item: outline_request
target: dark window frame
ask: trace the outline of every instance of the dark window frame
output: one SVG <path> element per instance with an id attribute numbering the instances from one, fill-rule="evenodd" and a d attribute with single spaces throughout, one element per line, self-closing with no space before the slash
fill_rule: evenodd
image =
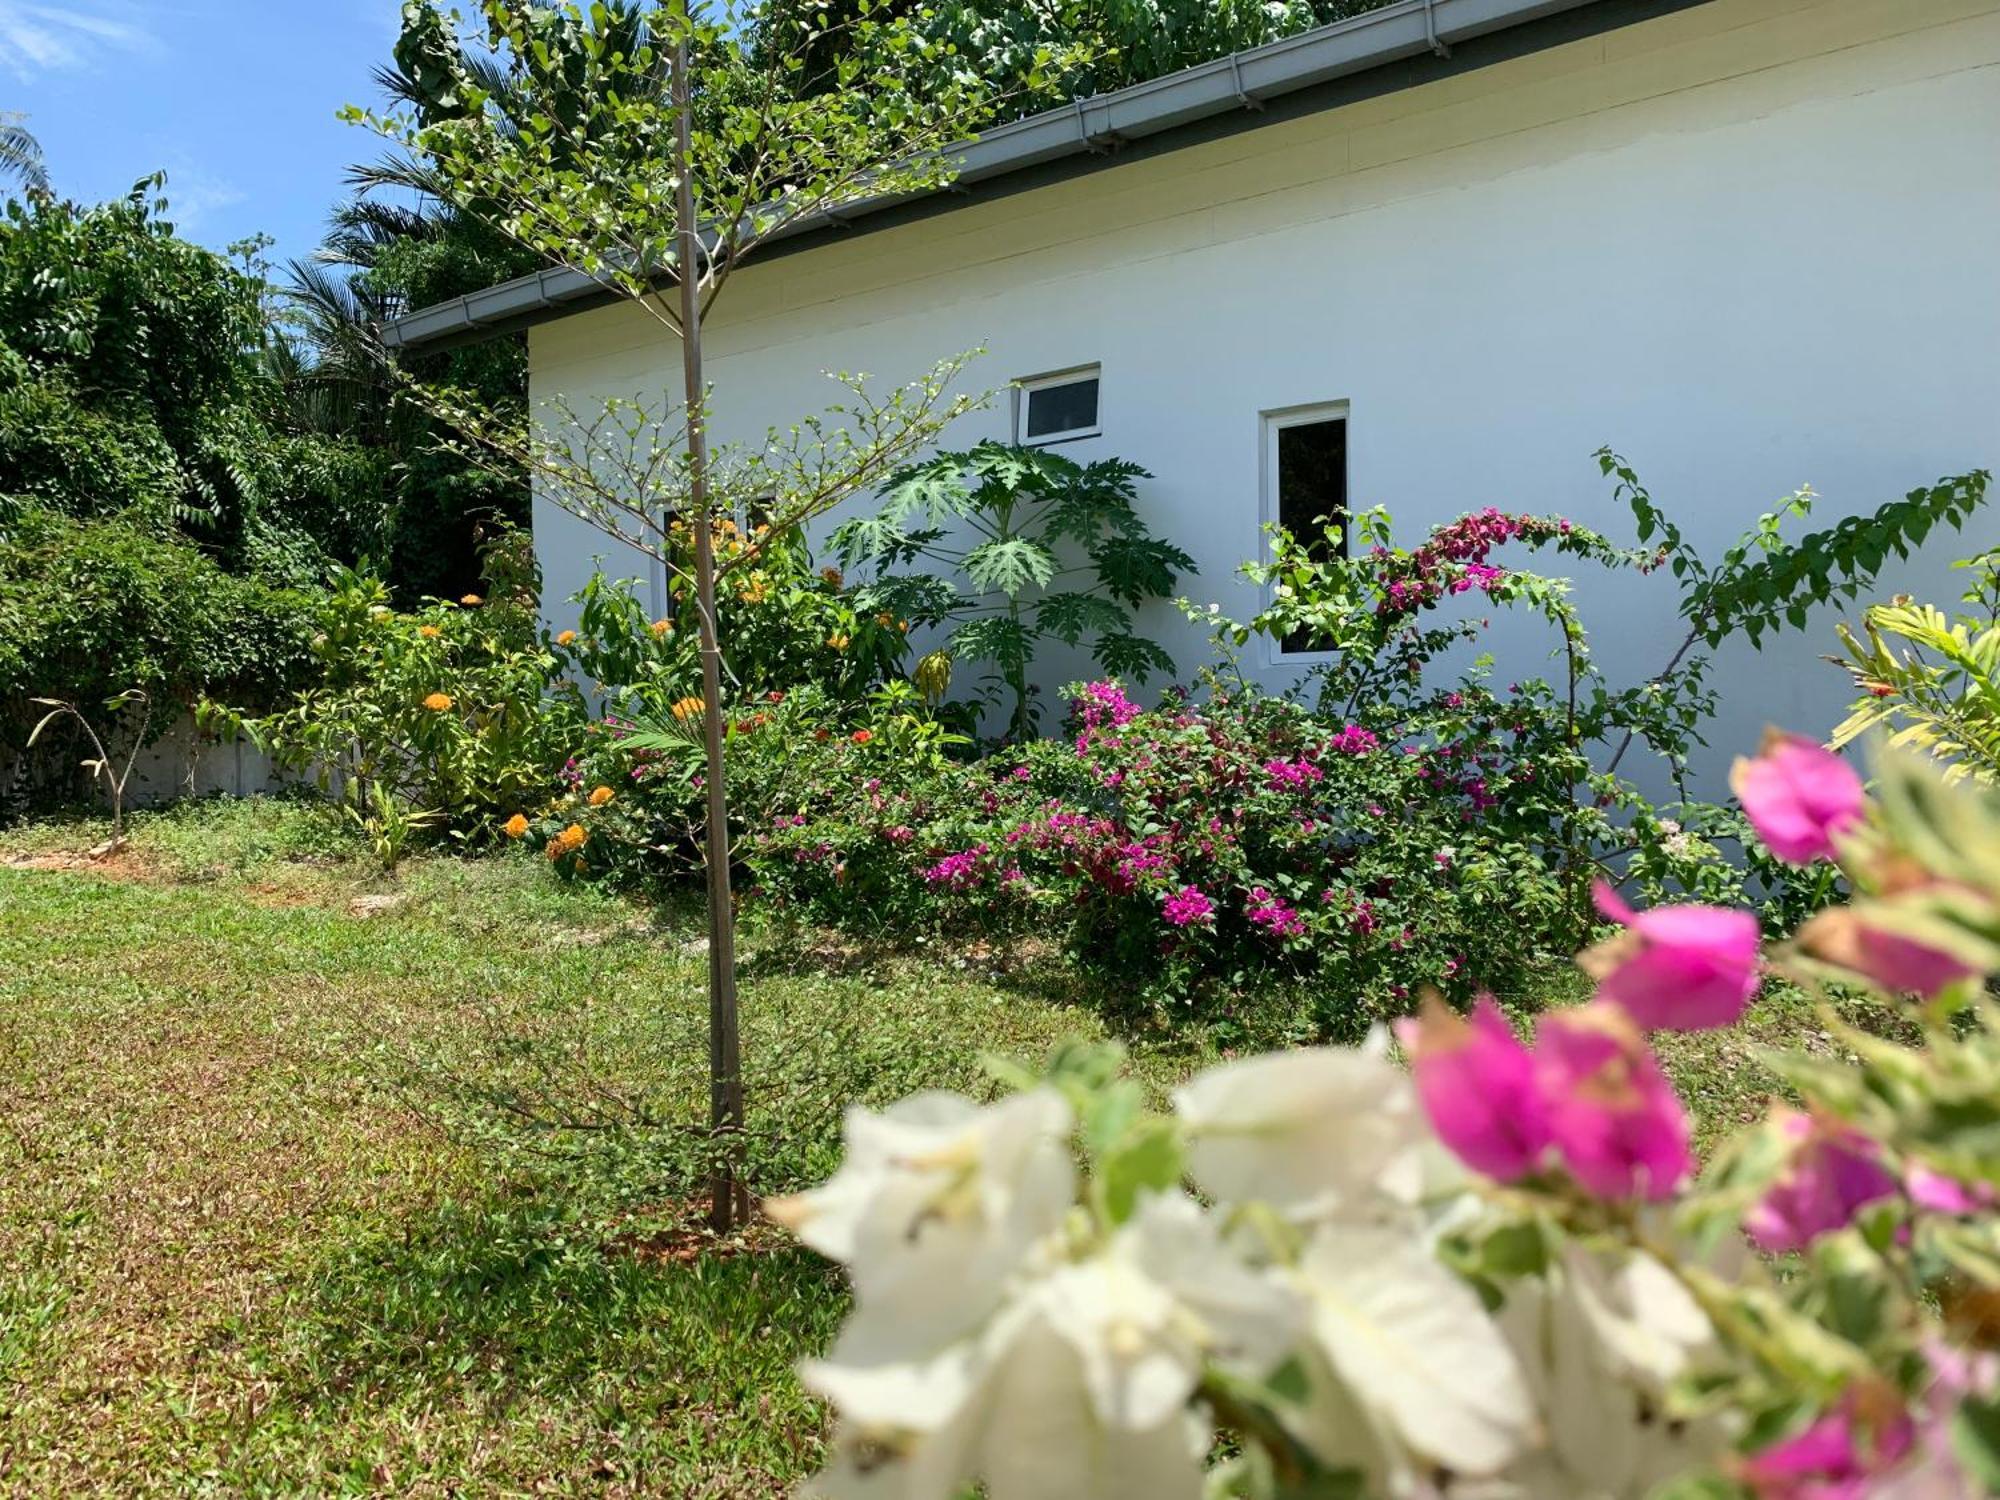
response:
<path id="1" fill-rule="evenodd" d="M 1287 407 L 1262 413 L 1260 525 L 1282 524 L 1315 551 L 1323 551 L 1324 531 L 1309 524 L 1313 515 L 1337 515 L 1342 519 L 1338 556 L 1349 556 L 1351 544 L 1351 412 L 1349 402 L 1341 400 Z M 1301 497 L 1288 504 L 1286 495 L 1287 461 L 1285 434 L 1319 427 L 1334 428 L 1338 467 L 1329 487 L 1322 478 L 1322 492 L 1309 499 Z M 1326 644 L 1295 637 L 1271 644 L 1273 663 L 1289 663 L 1328 655 Z M 1290 454 L 1292 464 L 1310 461 L 1310 455 Z M 1310 506 L 1310 515 L 1298 513 L 1303 506 Z"/>

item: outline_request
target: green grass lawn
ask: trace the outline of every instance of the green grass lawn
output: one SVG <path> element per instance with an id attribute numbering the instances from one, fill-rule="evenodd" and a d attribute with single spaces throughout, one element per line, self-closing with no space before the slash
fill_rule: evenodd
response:
<path id="1" fill-rule="evenodd" d="M 110 870 L 65 857 L 104 836 L 101 824 L 48 823 L 0 837 L 0 1494 L 328 1493 L 742 1496 L 781 1494 L 818 1460 L 824 1417 L 793 1380 L 793 1362 L 824 1344 L 845 1306 L 838 1274 L 768 1230 L 721 1248 L 694 1240 L 686 1195 L 699 1163 L 686 1125 L 704 1109 L 705 964 L 695 913 L 654 910 L 555 882 L 533 857 L 415 860 L 393 881 L 371 872 L 294 806 L 210 803 L 139 820 L 133 851 Z M 1054 965 L 965 952 L 883 956 L 752 924 L 744 965 L 745 1047 L 761 1180 L 786 1186 L 828 1171 L 844 1100 L 886 1101 L 923 1086 L 981 1087 L 983 1051 L 1037 1059 L 1064 1036 L 1104 1034 Z M 1669 1060 L 1709 1133 L 1760 1111 L 1770 1084 L 1748 1047 L 1812 1025 L 1796 1001 L 1780 996 L 1731 1036 L 1680 1039 Z M 1158 1088 L 1206 1060 L 1197 1048 L 1153 1044 L 1134 1064 Z"/>

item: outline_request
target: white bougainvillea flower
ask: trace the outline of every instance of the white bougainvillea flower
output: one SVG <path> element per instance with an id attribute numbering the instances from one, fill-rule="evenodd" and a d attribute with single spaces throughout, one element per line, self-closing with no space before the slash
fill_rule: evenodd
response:
<path id="1" fill-rule="evenodd" d="M 1311 1332 L 1318 1352 L 1371 1432 L 1364 1443 L 1351 1423 L 1328 1425 L 1304 1437 L 1329 1464 L 1377 1468 L 1380 1450 L 1401 1451 L 1416 1460 L 1411 1469 L 1447 1469 L 1458 1475 L 1486 1476 L 1498 1473 L 1535 1441 L 1537 1419 L 1518 1362 L 1471 1288 L 1437 1261 L 1424 1239 L 1404 1226 L 1333 1223 L 1318 1229 L 1295 1271 L 1298 1285 L 1311 1304 Z M 1342 1403 L 1322 1402 L 1324 1409 L 1337 1410 Z"/>
<path id="2" fill-rule="evenodd" d="M 1360 1048 L 1310 1048 L 1237 1060 L 1203 1072 L 1174 1094 L 1174 1105 L 1186 1128 L 1189 1170 L 1204 1190 L 1228 1204 L 1261 1201 L 1290 1213 L 1308 1215 L 1381 1197 L 1414 1198 L 1422 1178 L 1421 1150 L 1430 1136 L 1408 1076 L 1387 1058 L 1387 1034 L 1377 1027 Z"/>
<path id="3" fill-rule="evenodd" d="M 1664 1405 L 1665 1388 L 1714 1343 L 1713 1328 L 1690 1295 L 1655 1259 L 1635 1252 L 1591 1252 L 1571 1243 L 1546 1275 L 1512 1283 L 1497 1321 L 1512 1345 L 1540 1411 L 1547 1436 L 1545 1446 L 1511 1471 L 1523 1495 L 1564 1494 L 1640 1500 L 1665 1480 L 1700 1466 L 1723 1448 L 1723 1435 L 1711 1424 L 1674 1421 Z"/>
<path id="4" fill-rule="evenodd" d="M 1014 1281 L 1011 1298 L 984 1329 L 930 1360 L 886 1365 L 869 1359 L 879 1345 L 858 1315 L 828 1358 L 803 1367 L 805 1383 L 838 1407 L 843 1422 L 839 1457 L 817 1484 L 828 1495 L 950 1496 L 966 1481 L 983 1480 L 993 1498 L 1196 1496 L 1210 1434 L 1190 1424 L 1189 1403 L 1210 1360 L 1261 1376 L 1283 1361 L 1305 1321 L 1303 1301 L 1275 1272 L 1248 1268 L 1226 1249 L 1213 1222 L 1192 1200 L 1176 1192 L 1147 1198 L 1100 1255 L 1042 1266 Z"/>
<path id="5" fill-rule="evenodd" d="M 1005 1283 L 1040 1241 L 1060 1226 L 1074 1199 L 1074 1168 L 1069 1149 L 1071 1111 L 1063 1097 L 1042 1088 L 983 1107 L 955 1093 L 928 1093 L 908 1098 L 880 1114 L 857 1107 L 849 1109 L 844 1126 L 845 1156 L 839 1172 L 820 1188 L 796 1197 L 766 1202 L 766 1211 L 816 1250 L 849 1266 L 861 1322 L 874 1331 L 903 1330 L 910 1350 L 936 1350 L 983 1322 L 998 1304 Z"/>

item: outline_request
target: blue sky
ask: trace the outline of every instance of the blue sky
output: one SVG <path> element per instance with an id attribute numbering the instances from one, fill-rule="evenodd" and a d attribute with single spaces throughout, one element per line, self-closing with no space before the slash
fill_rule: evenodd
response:
<path id="1" fill-rule="evenodd" d="M 217 248 L 261 230 L 277 237 L 274 259 L 307 255 L 319 239 L 326 211 L 341 194 L 342 171 L 350 162 L 377 155 L 377 142 L 364 128 L 340 124 L 334 113 L 343 103 L 378 103 L 368 77 L 373 66 L 390 60 L 400 0 L 0 0 L 0 111 L 22 112 L 43 146 L 58 193 L 87 202 L 122 194 L 143 174 L 164 168 L 176 226 L 188 237 Z"/>

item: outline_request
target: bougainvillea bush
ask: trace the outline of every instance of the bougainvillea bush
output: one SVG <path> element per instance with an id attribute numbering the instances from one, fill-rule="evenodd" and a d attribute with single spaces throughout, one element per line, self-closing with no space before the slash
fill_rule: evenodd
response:
<path id="1" fill-rule="evenodd" d="M 870 776 L 848 783 L 801 784 L 809 799 L 779 808 L 746 850 L 764 890 L 823 921 L 1065 933 L 1075 955 L 1154 1002 L 1226 1013 L 1238 987 L 1290 975 L 1343 998 L 1339 1011 L 1316 1018 L 1321 1026 L 1352 1025 L 1357 1015 L 1404 1007 L 1417 980 L 1433 977 L 1463 990 L 1473 973 L 1504 983 L 1536 959 L 1559 916 L 1563 895 L 1541 854 L 1549 814 L 1538 805 L 1537 768 L 1511 753 L 1513 732 L 1534 720 L 1533 705 L 1458 696 L 1449 739 L 1390 741 L 1359 722 L 1333 725 L 1288 700 L 1246 693 L 1143 710 L 1113 681 L 1074 688 L 1071 735 L 916 779 Z"/>
<path id="2" fill-rule="evenodd" d="M 1768 949 L 1750 912 L 1691 903 L 1634 910 L 1605 890 L 1597 897 L 1622 931 L 1582 957 L 1599 986 L 1588 1005 L 1548 1013 L 1524 1041 L 1488 1000 L 1464 1015 L 1435 998 L 1395 1033 L 1412 1064 L 1404 1072 L 1379 1031 L 1357 1050 L 1319 1048 L 1247 1057 L 1198 1074 L 1156 1113 L 1106 1049 L 1071 1048 L 1040 1075 L 1000 1068 L 1018 1091 L 989 1106 L 942 1092 L 848 1113 L 845 1164 L 824 1187 L 767 1207 L 850 1273 L 856 1301 L 839 1339 L 802 1374 L 840 1415 L 834 1453 L 814 1493 L 942 1500 L 978 1480 L 992 1500 L 1322 1496 L 1755 1497 L 1759 1500 L 1974 1497 L 2000 1488 L 2000 1018 L 1986 982 L 2000 967 L 2000 798 L 1911 761 L 1885 761 L 1874 806 L 1848 766 L 1813 744 L 1780 737 L 1736 775 L 1745 809 L 1774 856 L 1839 860 L 1858 895 Z M 1871 997 L 1912 1041 L 1886 1042 L 1820 1005 L 1835 1051 L 1771 1057 L 1799 1095 L 1695 1168 L 1691 1121 L 1652 1053 L 1649 1033 L 1733 1025 L 1767 972 L 1810 990 Z"/>

